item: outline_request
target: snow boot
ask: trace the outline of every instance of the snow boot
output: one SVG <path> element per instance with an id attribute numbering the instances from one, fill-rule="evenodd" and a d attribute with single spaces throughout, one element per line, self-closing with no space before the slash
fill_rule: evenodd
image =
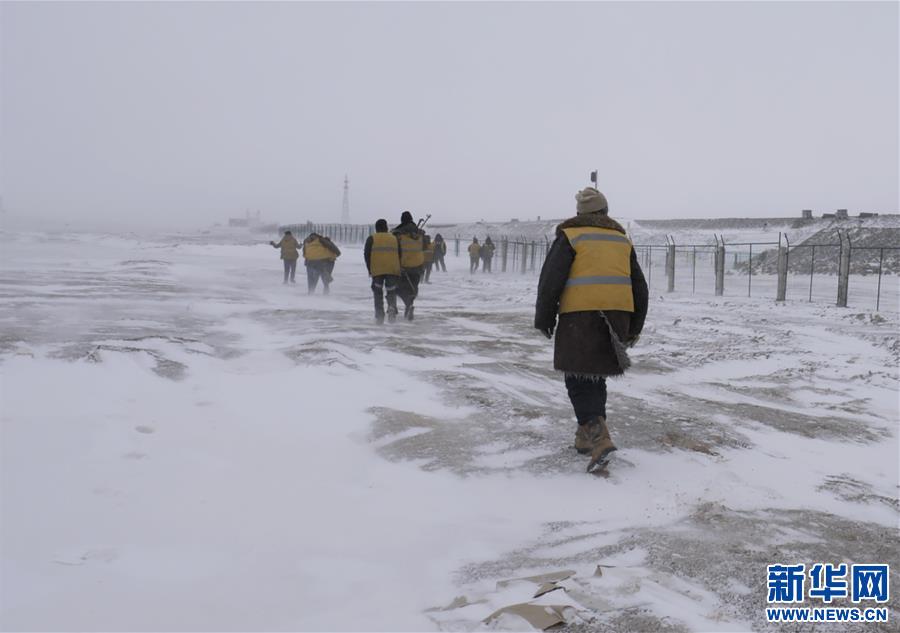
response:
<path id="1" fill-rule="evenodd" d="M 609 454 L 617 450 L 611 440 L 605 418 L 601 416 L 599 416 L 587 424 L 591 426 L 590 432 L 592 443 L 591 458 L 586 471 L 590 473 L 595 467 L 604 465 L 608 460 Z"/>
<path id="2" fill-rule="evenodd" d="M 593 448 L 593 443 L 591 439 L 590 428 L 589 422 L 584 424 L 579 424 L 575 436 L 575 447 L 578 453 L 583 454 L 589 454 Z"/>
<path id="3" fill-rule="evenodd" d="M 404 313 L 404 317 L 409 321 L 413 321 L 414 317 L 414 306 L 407 306 L 405 309 Z"/>

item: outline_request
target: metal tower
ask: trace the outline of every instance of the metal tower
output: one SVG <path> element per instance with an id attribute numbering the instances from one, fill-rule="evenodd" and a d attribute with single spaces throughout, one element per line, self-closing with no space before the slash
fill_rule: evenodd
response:
<path id="1" fill-rule="evenodd" d="M 342 223 L 346 224 L 349 223 L 350 217 L 349 192 L 349 179 L 345 173 L 343 194 L 342 211 Z"/>

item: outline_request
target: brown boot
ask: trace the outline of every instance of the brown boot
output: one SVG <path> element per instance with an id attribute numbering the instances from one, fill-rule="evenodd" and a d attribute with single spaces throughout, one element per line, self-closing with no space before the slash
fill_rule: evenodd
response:
<path id="1" fill-rule="evenodd" d="M 595 466 L 601 465 L 607 461 L 609 454 L 617 450 L 615 446 L 611 441 L 606 421 L 604 417 L 599 417 L 589 423 L 591 427 L 591 437 L 592 441 L 591 458 L 586 471 L 590 473 Z"/>
<path id="2" fill-rule="evenodd" d="M 575 436 L 575 448 L 579 454 L 589 454 L 593 448 L 593 442 L 591 438 L 591 433 L 590 424 L 586 423 L 584 424 L 579 424 Z"/>

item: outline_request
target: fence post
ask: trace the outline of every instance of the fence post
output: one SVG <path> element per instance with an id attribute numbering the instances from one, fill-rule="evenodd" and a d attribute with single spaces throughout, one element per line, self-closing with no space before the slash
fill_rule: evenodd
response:
<path id="1" fill-rule="evenodd" d="M 725 250 L 724 239 L 720 244 L 717 237 L 717 242 L 715 260 L 715 295 L 720 296 L 724 295 L 725 256 L 726 256 Z"/>
<path id="2" fill-rule="evenodd" d="M 751 242 L 749 246 L 748 271 L 748 297 L 752 296 L 751 295 L 752 275 L 752 249 L 753 245 Z"/>
<path id="3" fill-rule="evenodd" d="M 508 244 L 508 238 L 505 236 L 501 242 L 501 259 L 502 257 L 501 270 L 503 273 L 507 272 L 507 266 Z"/>
<path id="4" fill-rule="evenodd" d="M 837 307 L 847 307 L 850 266 L 850 258 L 851 244 L 847 235 L 847 245 L 844 244 L 844 236 L 839 234 L 841 241 L 841 246 L 839 260 L 838 280 Z"/>
<path id="5" fill-rule="evenodd" d="M 692 249 L 692 294 L 696 293 L 695 292 L 696 282 L 696 245 Z"/>
<path id="6" fill-rule="evenodd" d="M 527 271 L 527 264 L 528 260 L 527 255 L 527 243 L 523 239 L 522 246 L 521 271 L 522 274 L 525 274 Z"/>
<path id="7" fill-rule="evenodd" d="M 779 233 L 779 242 L 777 264 L 777 283 L 776 302 L 786 301 L 786 293 L 788 268 L 787 264 L 788 246 L 781 246 L 781 236 Z"/>
<path id="8" fill-rule="evenodd" d="M 672 293 L 675 287 L 675 244 L 673 239 L 667 246 L 666 265 L 668 282 L 667 285 L 667 292 Z M 669 241 L 668 235 L 666 240 Z"/>
<path id="9" fill-rule="evenodd" d="M 877 288 L 876 303 L 876 312 L 880 311 L 880 301 L 881 285 L 883 268 L 883 264 L 884 248 L 880 248 L 879 265 L 879 272 Z"/>
<path id="10" fill-rule="evenodd" d="M 460 239 L 458 235 L 455 238 L 455 256 L 458 257 L 460 252 Z"/>

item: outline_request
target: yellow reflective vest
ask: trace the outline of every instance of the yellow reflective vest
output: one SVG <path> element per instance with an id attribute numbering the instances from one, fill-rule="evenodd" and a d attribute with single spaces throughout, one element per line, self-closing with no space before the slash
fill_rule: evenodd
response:
<path id="1" fill-rule="evenodd" d="M 434 244 L 432 241 L 428 246 L 424 248 L 424 260 L 426 264 L 433 262 L 434 258 Z"/>
<path id="2" fill-rule="evenodd" d="M 312 240 L 314 241 L 304 243 L 303 253 L 305 260 L 309 261 L 326 260 L 335 260 L 337 256 L 335 253 L 324 246 L 319 239 Z"/>
<path id="3" fill-rule="evenodd" d="M 399 276 L 401 273 L 401 264 L 398 249 L 398 240 L 393 234 L 385 232 L 377 232 L 372 235 L 372 245 L 370 259 L 370 272 L 371 276 L 389 275 L 395 275 Z"/>
<path id="4" fill-rule="evenodd" d="M 401 251 L 401 266 L 405 269 L 418 268 L 424 265 L 425 262 L 423 248 L 423 238 L 421 234 L 414 238 L 406 233 L 399 234 L 399 240 Z"/>
<path id="5" fill-rule="evenodd" d="M 568 280 L 560 300 L 560 313 L 602 310 L 616 310 L 634 312 L 631 278 L 630 258 L 632 247 L 630 240 L 619 231 L 594 227 L 578 227 L 562 229 L 575 252 L 575 258 L 570 269 Z"/>

